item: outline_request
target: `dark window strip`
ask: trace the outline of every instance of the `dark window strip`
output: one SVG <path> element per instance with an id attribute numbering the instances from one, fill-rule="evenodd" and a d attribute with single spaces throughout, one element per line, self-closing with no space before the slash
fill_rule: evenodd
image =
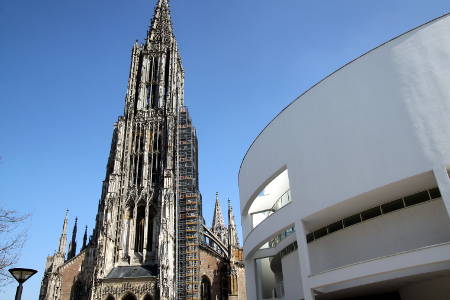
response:
<path id="1" fill-rule="evenodd" d="M 385 214 L 410 206 L 418 204 L 441 197 L 441 195 L 438 187 L 436 187 L 431 189 L 410 195 L 403 198 L 392 201 L 364 211 L 360 213 L 353 215 L 328 225 L 306 235 L 307 244 L 308 243 L 334 232 L 338 231 L 342 229 L 373 218 Z"/>

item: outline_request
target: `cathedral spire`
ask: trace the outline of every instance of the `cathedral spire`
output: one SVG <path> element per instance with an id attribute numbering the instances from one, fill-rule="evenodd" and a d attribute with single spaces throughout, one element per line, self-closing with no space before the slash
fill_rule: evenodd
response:
<path id="1" fill-rule="evenodd" d="M 77 249 L 76 242 L 77 228 L 77 224 L 78 218 L 75 218 L 75 222 L 72 234 L 72 238 L 70 243 L 69 245 L 69 249 L 67 257 L 67 259 L 71 259 L 71 258 L 75 257 L 76 253 L 76 247 Z"/>
<path id="2" fill-rule="evenodd" d="M 68 218 L 68 214 L 69 210 L 66 210 L 65 218 L 64 220 L 62 232 L 60 238 L 58 252 L 64 256 L 65 255 L 67 239 L 67 230 Z"/>

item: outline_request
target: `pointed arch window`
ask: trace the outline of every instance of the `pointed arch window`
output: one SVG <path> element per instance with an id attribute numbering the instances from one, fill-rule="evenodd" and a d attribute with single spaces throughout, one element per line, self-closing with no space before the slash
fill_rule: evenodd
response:
<path id="1" fill-rule="evenodd" d="M 211 283 L 208 277 L 204 275 L 202 278 L 200 290 L 201 294 L 201 300 L 211 300 Z"/>
<path id="2" fill-rule="evenodd" d="M 130 293 L 129 293 L 123 297 L 122 300 L 137 300 L 136 296 L 134 294 Z"/>
<path id="3" fill-rule="evenodd" d="M 149 81 L 147 84 L 147 106 L 152 108 L 156 108 L 158 107 L 159 85 L 159 57 L 153 57 L 153 56 L 149 58 L 150 62 L 149 67 Z"/>
<path id="4" fill-rule="evenodd" d="M 130 242 L 132 230 L 132 222 L 133 216 L 134 206 L 131 202 L 127 207 L 125 211 L 124 220 L 123 219 L 124 224 L 123 239 L 123 247 L 125 251 L 124 254 L 125 257 L 128 256 L 128 252 L 130 248 Z"/>

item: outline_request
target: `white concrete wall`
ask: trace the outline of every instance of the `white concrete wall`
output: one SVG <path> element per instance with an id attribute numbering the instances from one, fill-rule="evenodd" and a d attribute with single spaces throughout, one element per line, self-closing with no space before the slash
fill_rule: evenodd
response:
<path id="1" fill-rule="evenodd" d="M 263 258 L 256 261 L 256 270 L 257 276 L 256 276 L 258 288 L 258 299 L 271 299 L 272 291 L 276 286 L 275 274 L 272 271 L 270 267 L 270 258 Z"/>
<path id="2" fill-rule="evenodd" d="M 283 278 L 285 295 L 284 296 L 285 299 L 291 299 L 295 300 L 303 298 L 303 291 L 301 279 L 300 265 L 299 264 L 297 250 L 287 255 L 282 258 L 282 262 Z"/>
<path id="3" fill-rule="evenodd" d="M 348 263 L 344 254 L 336 258 L 325 257 L 333 254 L 323 249 L 314 249 L 314 253 L 322 253 L 322 258 L 316 259 L 304 242 L 305 231 L 326 219 L 338 219 L 353 211 L 355 205 L 347 205 L 352 198 L 357 206 L 369 205 L 365 194 L 380 189 L 389 201 L 390 184 L 403 181 L 418 174 L 440 174 L 437 181 L 441 190 L 446 210 L 450 212 L 450 181 L 442 175 L 444 167 L 450 166 L 450 69 L 450 15 L 446 15 L 411 31 L 371 51 L 335 72 L 303 94 L 286 108 L 264 129 L 251 146 L 242 163 L 239 175 L 239 183 L 246 263 L 252 264 L 252 255 L 271 236 L 293 224 L 306 226 L 296 229 L 300 249 L 299 254 L 306 299 L 313 299 L 308 285 L 311 280 L 310 263 L 321 266 L 317 270 Z M 265 185 L 283 169 L 289 170 L 289 183 L 293 202 L 275 213 L 251 230 L 247 216 L 253 200 Z M 447 239 L 433 230 L 446 222 L 441 209 L 439 217 L 429 216 L 430 227 L 420 227 L 411 215 L 411 224 L 386 216 L 394 230 L 378 236 L 380 240 L 367 255 L 372 256 L 397 251 L 400 247 L 387 243 L 402 232 L 409 236 L 406 248 Z M 354 228 L 338 232 L 350 243 L 359 246 L 351 235 L 346 236 L 349 230 L 355 230 L 356 237 L 364 240 L 365 233 Z M 346 250 L 341 244 L 330 242 L 328 246 L 340 251 Z M 248 286 L 248 299 L 256 299 L 254 287 Z M 370 233 L 376 235 L 366 224 L 360 224 Z M 431 239 L 426 241 L 425 232 L 430 233 Z M 417 235 L 408 227 L 416 227 Z M 248 277 L 246 282 L 255 282 Z M 398 190 L 390 196 L 396 197 Z M 412 190 L 405 191 L 405 197 Z M 361 255 L 355 259 L 365 259 Z"/>
<path id="4" fill-rule="evenodd" d="M 330 234 L 308 244 L 311 262 L 312 274 L 370 259 L 384 256 L 450 241 L 450 220 L 446 212 L 443 202 L 439 199 L 395 211 L 354 225 Z"/>
<path id="5" fill-rule="evenodd" d="M 242 164 L 239 177 L 241 206 L 246 213 L 252 197 L 262 184 L 283 166 L 287 166 L 293 197 L 303 202 L 302 215 L 307 215 L 343 200 L 398 180 L 430 170 L 436 164 L 450 164 L 450 130 L 443 130 L 450 128 L 450 100 L 448 84 L 450 73 L 448 63 L 450 56 L 449 17 L 445 17 L 432 23 L 425 25 L 374 50 L 334 73 L 297 99 L 272 121 L 251 146 Z M 422 85 L 417 83 L 421 80 L 426 80 Z"/>

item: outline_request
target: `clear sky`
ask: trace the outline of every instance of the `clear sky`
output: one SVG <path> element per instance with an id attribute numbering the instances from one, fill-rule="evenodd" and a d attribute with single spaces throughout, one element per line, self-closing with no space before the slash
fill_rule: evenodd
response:
<path id="1" fill-rule="evenodd" d="M 0 5 L 0 162 L 0 206 L 33 214 L 28 223 L 28 239 L 23 250 L 19 265 L 40 271 L 25 284 L 23 300 L 37 299 L 46 256 L 52 254 L 56 249 L 66 207 L 70 211 L 69 232 L 76 215 L 81 226 L 93 227 L 114 124 L 118 116 L 122 114 L 130 60 L 130 50 L 135 39 L 143 41 L 156 0 L 84 0 L 72 1 L 50 0 L 1 0 Z M 239 212 L 237 175 L 242 158 L 252 141 L 270 120 L 303 91 L 344 64 L 383 42 L 449 11 L 449 0 L 312 0 L 172 0 L 172 17 L 186 73 L 186 104 L 190 110 L 199 138 L 200 186 L 204 201 L 204 213 L 207 223 L 211 223 L 215 192 L 219 191 L 225 213 L 227 197 L 231 199 L 237 216 Z M 14 299 L 15 283 L 0 291 L 0 299 Z M 79 228 L 78 242 L 80 246 L 83 228 Z"/>

